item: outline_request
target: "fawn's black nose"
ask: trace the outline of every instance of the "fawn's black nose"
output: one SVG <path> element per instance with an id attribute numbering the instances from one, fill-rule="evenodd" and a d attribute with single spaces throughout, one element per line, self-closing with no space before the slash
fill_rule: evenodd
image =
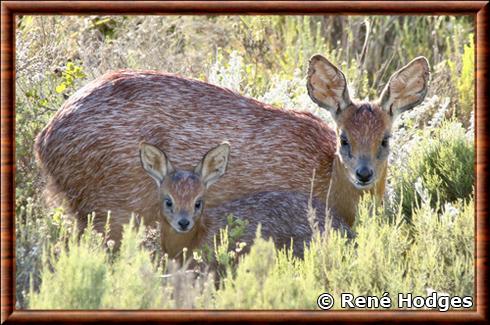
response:
<path id="1" fill-rule="evenodd" d="M 366 183 L 370 181 L 371 181 L 373 174 L 373 170 L 365 166 L 361 167 L 356 170 L 356 175 L 359 181 Z"/>
<path id="2" fill-rule="evenodd" d="M 182 219 L 179 220 L 178 223 L 182 230 L 186 230 L 190 223 L 191 222 L 187 219 L 182 218 Z"/>

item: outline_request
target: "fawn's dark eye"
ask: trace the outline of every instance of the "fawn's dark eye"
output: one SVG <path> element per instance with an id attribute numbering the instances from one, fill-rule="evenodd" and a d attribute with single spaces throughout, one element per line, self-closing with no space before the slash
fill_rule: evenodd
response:
<path id="1" fill-rule="evenodd" d="M 382 148 L 383 147 L 387 147 L 389 143 L 389 137 L 384 137 L 381 143 Z"/>
<path id="2" fill-rule="evenodd" d="M 349 145 L 349 143 L 346 136 L 341 136 L 340 138 L 340 142 L 341 146 L 343 146 L 344 147 Z"/>
<path id="3" fill-rule="evenodd" d="M 166 208 L 170 208 L 168 209 L 172 208 L 173 204 L 172 200 L 169 198 L 165 198 L 164 203 Z"/>
<path id="4" fill-rule="evenodd" d="M 202 207 L 203 203 L 201 199 L 200 199 L 196 201 L 195 204 L 195 209 L 198 210 Z"/>

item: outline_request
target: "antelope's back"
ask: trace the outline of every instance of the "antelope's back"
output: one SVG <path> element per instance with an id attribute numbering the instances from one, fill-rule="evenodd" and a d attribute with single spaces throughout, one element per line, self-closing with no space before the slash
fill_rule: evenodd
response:
<path id="1" fill-rule="evenodd" d="M 296 192 L 274 192 L 262 192 L 227 202 L 213 209 L 209 209 L 205 212 L 207 227 L 210 229 L 206 243 L 212 247 L 215 235 L 219 234 L 219 229 L 225 227 L 227 223 L 227 216 L 232 215 L 237 219 L 246 221 L 247 225 L 239 240 L 247 243 L 247 252 L 255 238 L 258 225 L 261 224 L 261 234 L 264 239 L 272 238 L 276 246 L 280 248 L 290 248 L 292 239 L 294 255 L 303 257 L 305 241 L 309 245 L 313 232 L 309 219 L 316 225 L 321 233 L 325 231 L 326 211 L 326 205 L 317 199 L 311 198 L 308 194 Z M 355 236 L 350 227 L 340 218 L 333 214 L 329 214 L 329 227 L 340 232 L 348 238 L 354 238 Z"/>
<path id="2" fill-rule="evenodd" d="M 323 188 L 328 181 L 331 161 L 335 150 L 334 132 L 312 114 L 280 110 L 222 88 L 199 81 L 151 71 L 120 71 L 105 75 L 82 88 L 71 97 L 67 101 L 38 136 L 35 145 L 36 156 L 51 185 L 52 195 L 62 193 L 71 209 L 79 214 L 109 210 L 124 212 L 132 211 L 144 215 L 155 215 L 158 210 L 158 199 L 155 184 L 145 173 L 139 163 L 138 146 L 140 141 L 146 141 L 164 150 L 178 169 L 192 169 L 210 148 L 226 140 L 232 145 L 229 168 L 225 176 L 208 190 L 206 200 L 209 207 L 215 206 L 225 201 L 255 192 L 273 190 L 309 192 L 312 170 L 316 169 L 317 177 Z M 324 173 L 324 180 L 317 176 Z"/>

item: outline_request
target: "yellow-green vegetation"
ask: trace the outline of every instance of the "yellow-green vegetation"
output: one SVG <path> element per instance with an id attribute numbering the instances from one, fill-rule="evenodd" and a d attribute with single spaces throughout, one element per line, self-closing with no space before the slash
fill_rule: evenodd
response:
<path id="1" fill-rule="evenodd" d="M 395 306 L 398 292 L 408 292 L 423 296 L 431 290 L 462 296 L 473 295 L 474 280 L 473 259 L 473 228 L 474 208 L 472 200 L 447 203 L 438 214 L 427 201 L 414 210 L 412 224 L 405 222 L 400 211 L 392 221 L 382 217 L 382 212 L 373 213 L 373 205 L 366 199 L 360 207 L 356 240 L 349 241 L 334 230 L 322 235 L 317 233 L 305 254 L 304 260 L 299 260 L 286 251 L 275 249 L 273 242 L 258 238 L 250 253 L 241 258 L 234 269 L 229 269 L 217 285 L 207 272 L 196 273 L 177 268 L 165 259 L 152 259 L 150 251 L 140 246 L 144 238 L 142 228 L 135 230 L 129 224 L 125 230 L 120 253 L 114 255 L 104 242 L 103 237 L 88 228 L 78 243 L 75 235 L 70 239 L 66 248 L 55 247 L 49 250 L 51 254 L 41 268 L 42 281 L 38 292 L 32 290 L 29 296 L 30 308 L 84 309 L 97 308 L 255 308 L 259 309 L 316 308 L 316 299 L 320 293 L 329 292 L 339 299 L 341 292 L 349 292 L 355 295 L 371 294 L 381 297 L 384 292 L 390 292 Z M 217 248 L 217 255 L 224 248 Z"/>
<path id="2" fill-rule="evenodd" d="M 474 141 L 465 135 L 465 130 L 458 121 L 444 121 L 440 127 L 433 129 L 425 129 L 419 133 L 416 145 L 410 149 L 411 158 L 400 168 L 392 168 L 391 176 L 395 190 L 394 198 L 402 204 L 404 216 L 410 216 L 413 207 L 420 203 L 421 199 L 429 198 L 433 206 L 437 205 L 438 201 L 447 202 L 453 202 L 460 198 L 467 198 L 472 195 L 474 184 Z"/>
<path id="3" fill-rule="evenodd" d="M 388 291 L 395 305 L 398 291 L 424 296 L 433 291 L 455 295 L 474 295 L 474 40 L 474 26 L 472 17 L 392 16 L 347 17 L 295 16 L 165 16 L 156 17 L 128 16 L 80 17 L 22 16 L 17 19 L 16 132 L 16 295 L 18 308 L 51 308 L 74 309 L 110 308 L 315 308 L 318 294 L 329 291 L 337 299 L 342 292 L 379 296 Z M 363 200 L 353 229 L 357 236 L 351 242 L 334 232 L 316 235 L 301 261 L 288 252 L 275 249 L 273 243 L 258 239 L 248 255 L 236 260 L 236 245 L 231 252 L 225 242 L 233 242 L 246 225 L 232 222 L 221 235 L 223 243 L 186 257 L 187 263 L 197 259 L 198 271 L 189 271 L 168 260 L 158 248 L 158 236 L 149 236 L 152 230 L 127 224 L 119 250 L 115 250 L 106 234 L 95 234 L 90 226 L 83 234 L 77 235 L 75 221 L 65 216 L 62 209 L 48 209 L 42 199 L 43 180 L 34 161 L 33 148 L 34 138 L 68 97 L 82 85 L 108 71 L 121 68 L 154 69 L 171 72 L 221 85 L 279 107 L 310 111 L 330 123 L 330 116 L 310 100 L 306 92 L 305 79 L 308 58 L 319 52 L 343 69 L 354 97 L 376 99 L 392 72 L 417 56 L 427 56 L 432 68 L 432 80 L 426 100 L 418 107 L 402 116 L 395 126 L 391 143 L 390 170 L 384 205 L 375 207 L 368 196 Z M 214 278 L 205 265 L 212 255 L 218 265 L 219 277 Z"/>

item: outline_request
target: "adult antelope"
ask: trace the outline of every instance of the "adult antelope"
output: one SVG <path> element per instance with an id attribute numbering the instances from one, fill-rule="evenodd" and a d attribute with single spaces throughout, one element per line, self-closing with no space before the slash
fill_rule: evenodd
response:
<path id="1" fill-rule="evenodd" d="M 426 94 L 430 66 L 425 58 L 419 57 L 395 73 L 390 79 L 378 101 L 367 103 L 357 103 L 350 98 L 344 74 L 324 57 L 316 55 L 310 59 L 307 81 L 308 93 L 315 102 L 332 113 L 336 124 L 336 132 L 313 114 L 287 110 L 281 110 L 222 88 L 199 81 L 153 71 L 122 71 L 109 73 L 86 85 L 69 98 L 37 137 L 35 147 L 38 162 L 47 177 L 47 197 L 62 198 L 69 213 L 77 217 L 82 228 L 88 213 L 96 212 L 95 228 L 104 229 L 106 211 L 112 210 L 112 234 L 117 237 L 123 223 L 129 220 L 130 213 L 134 212 L 151 220 L 159 211 L 158 199 L 150 179 L 142 176 L 138 154 L 139 141 L 148 141 L 167 152 L 182 169 L 189 169 L 204 153 L 209 144 L 228 140 L 233 147 L 232 164 L 218 186 L 208 189 L 207 206 L 214 207 L 253 193 L 274 191 L 310 193 L 312 172 L 316 171 L 313 193 L 316 198 L 324 201 L 331 183 L 331 187 L 328 203 L 332 213 L 341 217 L 350 225 L 354 222 L 357 203 L 363 192 L 372 191 L 381 199 L 385 186 L 390 135 L 393 122 L 398 115 L 422 102 Z"/>

